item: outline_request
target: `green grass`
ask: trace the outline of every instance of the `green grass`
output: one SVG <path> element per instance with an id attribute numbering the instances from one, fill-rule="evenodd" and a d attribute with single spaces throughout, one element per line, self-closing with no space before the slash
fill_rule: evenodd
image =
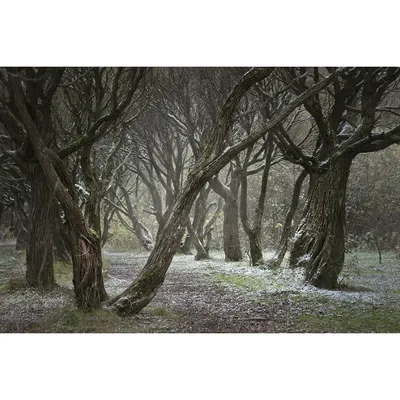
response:
<path id="1" fill-rule="evenodd" d="M 25 279 L 17 278 L 11 278 L 6 281 L 0 284 L 0 293 L 4 293 L 11 292 L 23 289 L 25 289 L 28 287 L 25 281 Z"/>
<path id="2" fill-rule="evenodd" d="M 341 307 L 336 309 L 334 313 L 325 315 L 302 315 L 297 318 L 297 322 L 301 325 L 305 326 L 308 332 L 356 333 L 359 332 L 392 333 L 396 333 L 400 332 L 400 310 L 390 309 L 378 309 L 374 308 L 370 310 L 351 309 L 348 307 Z"/>
<path id="3" fill-rule="evenodd" d="M 67 308 L 56 312 L 46 322 L 44 330 L 49 332 L 72 333 L 90 333 L 97 332 L 101 333 L 120 332 L 122 320 L 115 312 L 107 310 L 101 309 L 94 310 L 90 312 Z"/>
<path id="4" fill-rule="evenodd" d="M 143 324 L 143 321 L 139 323 L 135 318 L 124 317 L 120 316 L 112 310 L 100 309 L 89 311 L 83 311 L 69 307 L 64 309 L 56 311 L 51 317 L 47 319 L 43 326 L 42 325 L 39 331 L 59 333 L 150 333 L 155 331 L 151 324 Z M 142 315 L 163 317 L 167 320 L 176 320 L 179 316 L 165 307 L 153 307 L 149 306 L 144 311 Z M 167 332 L 171 329 L 167 326 L 157 329 L 157 332 Z"/>
<path id="5" fill-rule="evenodd" d="M 262 279 L 252 277 L 236 275 L 225 274 L 215 274 L 214 277 L 217 281 L 224 283 L 229 283 L 227 284 L 238 286 L 236 287 L 244 288 L 250 291 L 256 291 L 264 289 L 265 285 Z"/>

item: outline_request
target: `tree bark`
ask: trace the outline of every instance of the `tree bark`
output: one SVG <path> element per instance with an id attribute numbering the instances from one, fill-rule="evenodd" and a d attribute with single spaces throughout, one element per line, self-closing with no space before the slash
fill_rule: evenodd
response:
<path id="1" fill-rule="evenodd" d="M 237 196 L 228 196 L 225 201 L 224 211 L 223 232 L 223 237 L 225 257 L 225 261 L 232 262 L 239 261 L 243 259 L 239 235 L 239 230 L 238 205 Z"/>
<path id="2" fill-rule="evenodd" d="M 44 147 L 40 140 L 36 127 L 35 127 L 28 118 L 28 133 L 38 161 L 47 182 L 54 192 L 62 206 L 64 211 L 70 238 L 73 267 L 73 281 L 77 306 L 83 309 L 90 309 L 99 307 L 101 302 L 108 299 L 104 286 L 102 274 L 101 240 L 95 231 L 87 226 L 83 215 L 78 205 L 78 201 L 73 183 L 65 166 L 59 157 L 49 149 Z"/>
<path id="3" fill-rule="evenodd" d="M 307 201 L 303 217 L 296 232 L 293 247 L 290 254 L 289 265 L 293 267 L 305 267 L 305 280 L 320 288 L 332 289 L 336 287 L 338 277 L 343 267 L 344 257 L 345 223 L 345 201 L 346 187 L 353 156 L 346 155 L 331 162 L 327 170 L 310 172 L 310 184 Z"/>
<path id="4" fill-rule="evenodd" d="M 28 240 L 26 252 L 26 260 L 27 266 L 26 275 L 26 279 L 29 286 L 41 289 L 50 289 L 55 286 L 53 263 L 53 237 L 51 227 L 51 220 L 54 197 L 50 187 L 45 180 L 39 165 L 33 165 L 29 174 L 30 185 L 31 189 L 31 201 L 28 234 Z"/>
<path id="5" fill-rule="evenodd" d="M 295 213 L 297 209 L 301 190 L 302 185 L 305 179 L 308 174 L 306 170 L 303 170 L 301 174 L 298 177 L 295 183 L 292 198 L 290 207 L 286 215 L 278 247 L 273 258 L 267 263 L 274 268 L 279 268 L 283 260 L 287 250 L 289 239 L 292 233 L 292 223 Z"/>
<path id="6" fill-rule="evenodd" d="M 214 191 L 223 198 L 225 202 L 223 210 L 224 214 L 223 227 L 223 241 L 225 257 L 225 260 L 229 262 L 234 262 L 242 260 L 243 256 L 242 254 L 239 233 L 239 215 L 238 202 L 239 180 L 238 171 L 234 171 L 232 174 L 231 181 L 229 186 L 224 185 L 216 176 L 209 182 Z"/>

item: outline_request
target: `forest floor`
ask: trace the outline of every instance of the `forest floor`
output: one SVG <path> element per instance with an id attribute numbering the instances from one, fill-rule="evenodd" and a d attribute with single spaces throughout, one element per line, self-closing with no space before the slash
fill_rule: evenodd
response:
<path id="1" fill-rule="evenodd" d="M 222 253 L 212 253 L 212 260 L 194 261 L 193 256 L 176 255 L 167 274 L 164 284 L 150 304 L 138 315 L 131 317 L 121 317 L 112 311 L 101 309 L 90 313 L 78 311 L 75 306 L 72 287 L 70 266 L 58 263 L 55 269 L 59 287 L 50 292 L 41 292 L 27 288 L 22 284 L 24 275 L 23 254 L 15 254 L 13 243 L 0 243 L 0 332 L 145 332 L 224 332 L 228 333 L 271 332 L 400 332 L 400 262 L 391 254 L 385 254 L 382 265 L 378 263 L 376 254 L 361 252 L 347 254 L 344 269 L 340 278 L 341 289 L 332 291 L 317 289 L 303 283 L 301 273 L 284 267 L 276 271 L 249 266 L 248 261 L 225 263 Z M 106 267 L 105 280 L 106 290 L 110 296 L 116 295 L 129 285 L 145 263 L 147 254 L 105 251 L 103 255 Z M 272 255 L 266 252 L 265 259 Z"/>

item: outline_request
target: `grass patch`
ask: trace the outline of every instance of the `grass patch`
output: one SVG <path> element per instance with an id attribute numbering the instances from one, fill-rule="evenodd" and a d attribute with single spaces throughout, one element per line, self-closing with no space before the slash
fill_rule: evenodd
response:
<path id="1" fill-rule="evenodd" d="M 312 314 L 299 316 L 297 320 L 301 325 L 305 325 L 307 332 L 355 333 L 363 332 L 370 333 L 396 333 L 400 332 L 400 310 L 390 309 L 375 309 L 369 310 L 351 309 L 347 307 L 339 307 L 334 313 L 325 315 L 314 315 Z"/>
<path id="2" fill-rule="evenodd" d="M 45 331 L 63 333 L 92 333 L 96 332 L 103 333 L 107 333 L 120 332 L 119 326 L 121 325 L 121 318 L 115 312 L 108 310 L 100 309 L 89 311 L 85 311 L 67 308 L 69 309 L 64 309 L 57 312 L 46 321 Z"/>
<path id="3" fill-rule="evenodd" d="M 239 275 L 221 274 L 223 273 L 214 275 L 214 278 L 218 281 L 223 283 L 227 283 L 231 285 L 234 285 L 238 287 L 244 288 L 251 291 L 257 291 L 261 290 L 265 288 L 265 284 L 263 280 L 257 278 Z"/>
<path id="4" fill-rule="evenodd" d="M 17 291 L 22 289 L 26 289 L 28 287 L 26 283 L 25 279 L 19 278 L 10 278 L 9 280 L 1 284 L 0 285 L 0 293 L 4 293 Z"/>

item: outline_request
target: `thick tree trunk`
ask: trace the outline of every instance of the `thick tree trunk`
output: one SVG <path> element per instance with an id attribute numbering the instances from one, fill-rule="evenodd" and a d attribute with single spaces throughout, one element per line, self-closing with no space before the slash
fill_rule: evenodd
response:
<path id="1" fill-rule="evenodd" d="M 301 190 L 302 185 L 305 179 L 308 174 L 304 169 L 298 177 L 295 183 L 292 198 L 290 207 L 286 215 L 278 247 L 273 258 L 267 263 L 271 266 L 275 268 L 279 268 L 283 260 L 287 250 L 289 239 L 292 234 L 292 223 L 295 213 L 297 209 Z"/>
<path id="2" fill-rule="evenodd" d="M 58 156 L 52 151 L 44 147 L 38 138 L 36 129 L 32 126 L 31 139 L 35 149 L 35 153 L 46 180 L 52 188 L 63 208 L 70 238 L 73 267 L 73 281 L 77 305 L 79 308 L 88 309 L 99 307 L 101 302 L 108 298 L 104 286 L 102 275 L 101 241 L 99 236 L 93 229 L 89 228 L 79 207 L 74 185 L 66 167 Z"/>
<path id="3" fill-rule="evenodd" d="M 261 237 L 261 232 L 252 231 L 248 233 L 249 245 L 250 251 L 251 265 L 258 266 L 256 265 L 261 265 L 264 263 L 263 260 L 262 246 Z"/>
<path id="4" fill-rule="evenodd" d="M 231 181 L 229 187 L 225 185 L 216 177 L 210 180 L 210 184 L 214 191 L 222 197 L 225 202 L 223 210 L 224 214 L 223 229 L 223 242 L 224 246 L 225 260 L 229 262 L 234 262 L 242 260 L 243 256 L 242 254 L 239 233 L 239 220 L 238 199 L 239 183 L 238 171 L 234 171 L 232 174 Z"/>
<path id="5" fill-rule="evenodd" d="M 101 302 L 108 299 L 104 286 L 102 271 L 101 241 L 99 237 L 91 232 L 88 232 L 84 235 L 71 230 L 71 239 L 73 270 L 73 281 L 76 300 L 78 308 L 86 309 L 97 308 Z"/>
<path id="6" fill-rule="evenodd" d="M 225 261 L 234 261 L 234 262 L 242 260 L 243 256 L 242 254 L 240 241 L 239 234 L 239 226 L 238 211 L 237 198 L 232 198 L 228 197 L 225 201 L 224 212 L 223 233 L 223 237 L 225 256 Z"/>
<path id="7" fill-rule="evenodd" d="M 332 161 L 327 170 L 310 173 L 310 184 L 307 202 L 302 220 L 297 230 L 292 250 L 290 256 L 289 265 L 293 267 L 305 267 L 305 277 L 307 281 L 320 288 L 332 289 L 336 287 L 338 276 L 342 270 L 344 259 L 345 219 L 345 203 L 346 187 L 352 161 L 352 157 L 346 156 Z"/>
<path id="8" fill-rule="evenodd" d="M 29 175 L 31 190 L 31 198 L 30 215 L 28 233 L 28 243 L 26 251 L 26 261 L 27 265 L 26 278 L 28 285 L 42 289 L 50 289 L 55 286 L 53 263 L 53 239 L 51 227 L 51 220 L 54 195 L 44 178 L 42 171 L 39 165 L 33 165 Z"/>

